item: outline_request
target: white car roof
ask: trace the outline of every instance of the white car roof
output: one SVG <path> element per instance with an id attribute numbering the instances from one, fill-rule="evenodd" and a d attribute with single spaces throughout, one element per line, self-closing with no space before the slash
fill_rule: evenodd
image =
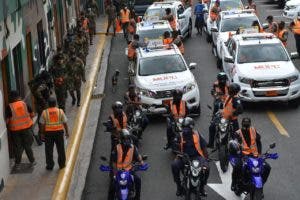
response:
<path id="1" fill-rule="evenodd" d="M 281 42 L 274 34 L 270 33 L 254 33 L 250 34 L 246 34 L 234 35 L 231 37 L 240 44 L 238 45 L 249 45 L 266 44 L 277 44 L 277 43 L 281 44 Z"/>
<path id="2" fill-rule="evenodd" d="M 155 2 L 147 8 L 150 9 L 154 9 L 165 8 L 169 8 L 177 6 L 181 4 L 181 2 L 179 1 L 168 1 L 164 2 Z"/>
<path id="3" fill-rule="evenodd" d="M 246 10 L 238 10 L 222 11 L 220 14 L 221 18 L 226 19 L 236 18 L 241 17 L 253 17 L 251 16 L 257 17 L 253 9 L 250 9 Z"/>
<path id="4" fill-rule="evenodd" d="M 180 54 L 181 55 L 180 51 L 176 45 L 172 44 L 170 49 L 167 49 L 165 45 L 163 46 L 158 47 L 154 48 L 139 48 L 137 52 L 138 53 L 138 57 L 143 58 L 154 57 L 159 56 L 172 55 L 176 55 Z"/>
<path id="5" fill-rule="evenodd" d="M 145 21 L 138 23 L 137 24 L 137 32 L 142 31 L 156 29 L 167 29 L 167 28 L 171 30 L 172 30 L 168 21 L 164 20 L 157 20 L 159 21 L 155 21 L 151 22 Z"/>

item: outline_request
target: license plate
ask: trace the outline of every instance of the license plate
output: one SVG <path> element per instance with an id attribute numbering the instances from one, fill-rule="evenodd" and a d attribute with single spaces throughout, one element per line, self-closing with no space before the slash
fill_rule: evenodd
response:
<path id="1" fill-rule="evenodd" d="M 278 96 L 278 95 L 277 91 L 267 91 L 266 94 L 266 96 L 270 97 L 277 96 Z"/>

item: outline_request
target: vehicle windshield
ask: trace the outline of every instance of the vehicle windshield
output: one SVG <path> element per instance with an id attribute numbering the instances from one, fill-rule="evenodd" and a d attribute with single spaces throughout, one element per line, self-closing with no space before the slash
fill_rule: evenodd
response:
<path id="1" fill-rule="evenodd" d="M 136 0 L 135 3 L 135 5 L 150 5 L 155 1 L 153 0 Z"/>
<path id="2" fill-rule="evenodd" d="M 163 36 L 163 35 L 165 31 L 169 31 L 171 34 L 171 30 L 166 28 L 167 29 L 155 29 L 145 30 L 137 32 L 138 35 L 139 33 L 140 39 L 140 40 L 146 42 L 145 39 L 149 40 L 153 39 L 157 39 L 161 38 L 162 40 Z"/>
<path id="3" fill-rule="evenodd" d="M 184 62 L 181 56 L 179 55 L 166 55 L 164 56 L 159 56 L 146 58 L 142 58 L 140 61 L 139 68 L 139 75 L 141 76 L 145 76 L 161 74 L 180 72 L 187 70 Z"/>
<path id="4" fill-rule="evenodd" d="M 226 19 L 222 20 L 221 28 L 221 32 L 236 31 L 240 28 L 251 28 L 254 21 L 258 21 L 257 17 L 253 16 L 254 17 L 239 17 Z"/>
<path id="5" fill-rule="evenodd" d="M 242 5 L 241 1 L 220 1 L 220 5 L 221 11 L 225 11 L 235 9 L 243 9 L 243 3 Z"/>
<path id="6" fill-rule="evenodd" d="M 145 16 L 145 20 L 146 19 L 150 17 L 155 17 L 155 16 L 159 17 L 159 21 L 160 20 L 164 17 L 162 16 L 165 16 L 165 9 L 163 8 L 159 8 L 157 9 L 147 9 L 144 16 Z M 174 16 L 174 9 L 171 8 L 171 12 Z"/>
<path id="7" fill-rule="evenodd" d="M 243 63 L 267 62 L 282 61 L 289 61 L 289 58 L 287 54 L 282 45 L 278 43 L 279 44 L 261 44 L 249 45 L 241 46 L 239 47 L 238 58 L 238 63 L 242 64 Z"/>

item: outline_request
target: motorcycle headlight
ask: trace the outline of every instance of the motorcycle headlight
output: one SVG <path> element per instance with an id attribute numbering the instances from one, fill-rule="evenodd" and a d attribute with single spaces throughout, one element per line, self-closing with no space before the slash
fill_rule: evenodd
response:
<path id="1" fill-rule="evenodd" d="M 195 177 L 199 175 L 200 170 L 195 168 L 192 168 L 191 171 L 192 172 L 192 176 L 194 176 Z"/>
<path id="2" fill-rule="evenodd" d="M 192 83 L 188 83 L 185 87 L 184 85 L 183 92 L 184 93 L 186 93 L 192 90 L 196 87 L 196 85 L 193 81 Z"/>
<path id="3" fill-rule="evenodd" d="M 193 160 L 192 162 L 192 166 L 196 168 L 199 167 L 200 163 L 199 160 Z"/>
<path id="4" fill-rule="evenodd" d="M 155 92 L 154 92 L 150 90 L 139 88 L 138 90 L 142 96 L 151 97 L 151 98 L 155 97 Z"/>
<path id="5" fill-rule="evenodd" d="M 260 167 L 252 167 L 252 169 L 251 169 L 253 173 L 257 173 L 255 174 L 260 173 Z"/>
<path id="6" fill-rule="evenodd" d="M 239 76 L 240 77 L 238 77 L 240 82 L 242 83 L 249 84 L 251 85 L 253 81 L 253 80 L 248 78 Z"/>
<path id="7" fill-rule="evenodd" d="M 119 185 L 123 186 L 127 185 L 127 180 L 120 180 L 119 183 Z"/>
<path id="8" fill-rule="evenodd" d="M 291 83 L 297 80 L 298 80 L 299 76 L 300 75 L 295 75 L 288 77 L 289 82 Z"/>
<path id="9" fill-rule="evenodd" d="M 219 129 L 223 132 L 225 132 L 227 128 L 228 124 L 227 120 L 223 118 L 222 118 L 219 124 Z"/>

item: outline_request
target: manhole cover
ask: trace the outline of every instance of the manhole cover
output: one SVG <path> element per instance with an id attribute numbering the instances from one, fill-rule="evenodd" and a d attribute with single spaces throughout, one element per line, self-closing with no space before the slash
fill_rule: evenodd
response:
<path id="1" fill-rule="evenodd" d="M 17 170 L 14 166 L 12 169 L 11 174 L 19 174 L 32 173 L 34 169 L 34 167 L 32 167 L 30 163 L 21 163 L 20 166 L 19 170 L 18 168 Z"/>

